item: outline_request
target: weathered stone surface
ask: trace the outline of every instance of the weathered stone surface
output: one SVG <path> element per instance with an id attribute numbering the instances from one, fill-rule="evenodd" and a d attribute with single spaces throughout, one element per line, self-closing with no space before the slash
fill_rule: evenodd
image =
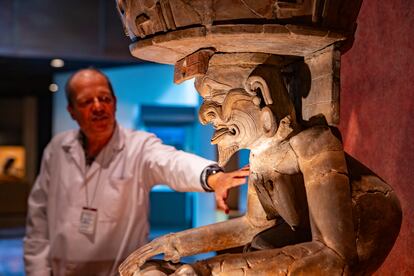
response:
<path id="1" fill-rule="evenodd" d="M 259 1 L 205 0 L 186 1 L 182 0 L 151 0 L 147 1 L 129 0 L 118 0 L 118 7 L 127 33 L 134 42 L 130 48 L 133 55 L 141 59 L 162 63 L 174 64 L 179 60 L 201 48 L 213 47 L 220 52 L 262 52 L 283 55 L 294 55 L 305 56 L 353 35 L 357 13 L 362 0 L 342 1 L 328 1 L 308 0 L 295 2 L 289 1 L 263 0 Z M 326 14 L 327 9 L 333 14 Z M 342 16 L 331 16 L 338 13 Z M 150 51 L 154 54 L 147 55 Z"/>
<path id="2" fill-rule="evenodd" d="M 339 125 L 339 102 L 340 78 L 339 74 L 340 66 L 340 52 L 333 45 L 320 51 L 314 53 L 304 58 L 305 64 L 309 67 L 311 80 L 312 84 L 309 93 L 306 97 L 302 97 L 302 119 L 307 120 L 318 114 L 323 114 L 330 125 Z"/>
<path id="3" fill-rule="evenodd" d="M 302 28 L 285 25 L 250 25 L 245 24 L 239 25 L 212 26 L 209 30 L 204 27 L 194 27 L 190 29 L 172 31 L 165 34 L 160 34 L 152 38 L 148 38 L 137 41 L 130 45 L 131 53 L 136 57 L 142 59 L 160 63 L 174 64 L 179 60 L 199 49 L 213 47 L 219 52 L 262 52 L 283 55 L 305 56 L 324 48 L 338 41 L 344 40 L 346 36 L 341 34 L 328 31 L 321 31 L 310 28 Z"/>
<path id="4" fill-rule="evenodd" d="M 207 72 L 208 64 L 211 55 L 213 55 L 214 51 L 210 49 L 199 51 L 184 58 L 178 61 L 175 66 L 174 77 L 174 83 L 180 83 L 188 79 L 201 75 L 205 74 Z"/>
<path id="5" fill-rule="evenodd" d="M 164 236 L 139 249 L 130 256 L 120 268 L 122 275 L 131 275 L 152 256 L 163 253 L 165 260 L 176 262 L 183 256 L 244 246 L 245 253 L 224 255 L 176 268 L 174 275 L 361 275 L 373 273 L 384 260 L 397 237 L 401 221 L 401 210 L 399 202 L 391 188 L 371 171 L 344 153 L 341 142 L 334 127 L 339 121 L 339 90 L 340 48 L 342 41 L 352 38 L 355 27 L 355 21 L 361 1 L 316 1 L 311 0 L 297 1 L 172 0 L 119 1 L 119 6 L 128 34 L 134 41 L 131 47 L 132 54 L 143 59 L 176 65 L 175 80 L 178 83 L 195 76 L 195 85 L 203 100 L 198 117 L 203 124 L 212 124 L 215 129 L 211 142 L 218 145 L 219 165 L 224 165 L 238 149 L 250 149 L 250 174 L 248 186 L 248 205 L 246 214 L 240 218 Z"/>

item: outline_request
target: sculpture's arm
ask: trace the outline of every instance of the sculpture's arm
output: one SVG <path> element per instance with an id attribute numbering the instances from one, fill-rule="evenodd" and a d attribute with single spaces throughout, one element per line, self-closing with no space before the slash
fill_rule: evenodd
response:
<path id="1" fill-rule="evenodd" d="M 291 145 L 298 157 L 299 167 L 303 174 L 307 198 L 312 234 L 312 239 L 321 242 L 334 251 L 347 263 L 352 262 L 357 257 L 356 248 L 356 242 L 353 223 L 351 194 L 347 167 L 341 142 L 333 135 L 328 127 L 315 127 L 301 133 L 291 141 Z"/>
<path id="2" fill-rule="evenodd" d="M 268 221 L 264 211 L 261 206 L 254 188 L 249 183 L 248 194 L 248 206 L 246 215 L 242 217 L 223 222 L 187 230 L 180 232 L 166 235 L 156 239 L 132 253 L 122 264 L 119 269 L 122 276 L 131 275 L 150 258 L 159 254 L 164 254 L 164 259 L 168 261 L 178 262 L 181 257 L 206 252 L 221 250 L 244 245 L 251 241 L 254 236 L 260 232 L 274 225 L 274 220 Z"/>
<path id="3" fill-rule="evenodd" d="M 294 245 L 286 246 L 282 248 L 255 251 L 246 253 L 217 255 L 216 257 L 196 262 L 195 264 L 181 266 L 173 275 L 181 276 L 184 275 L 196 275 L 200 276 L 217 275 L 284 275 L 350 275 L 349 270 L 345 267 L 341 258 L 332 250 L 319 241 L 312 241 Z"/>

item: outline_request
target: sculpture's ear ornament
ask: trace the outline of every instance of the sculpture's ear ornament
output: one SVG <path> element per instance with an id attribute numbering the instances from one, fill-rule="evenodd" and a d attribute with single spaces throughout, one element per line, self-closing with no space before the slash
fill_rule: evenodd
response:
<path id="1" fill-rule="evenodd" d="M 246 81 L 245 86 L 245 90 L 251 95 L 256 96 L 257 94 L 257 90 L 259 89 L 261 94 L 263 97 L 265 104 L 265 105 L 269 105 L 273 104 L 273 100 L 271 96 L 270 91 L 266 82 L 262 77 L 258 76 L 250 76 Z"/>
<path id="2" fill-rule="evenodd" d="M 277 131 L 278 127 L 275 117 L 271 109 L 270 108 L 266 106 L 261 111 L 260 118 L 261 128 L 262 126 L 264 132 L 267 137 L 273 137 Z"/>
<path id="3" fill-rule="evenodd" d="M 260 76 L 251 76 L 246 80 L 245 87 L 246 92 L 255 97 L 253 99 L 253 103 L 258 106 L 262 106 L 261 110 L 260 119 L 260 123 L 263 130 L 266 136 L 270 137 L 274 136 L 277 130 L 278 126 L 276 119 L 269 105 L 271 105 L 274 103 L 268 86 L 266 81 Z M 264 103 L 261 102 L 263 98 Z"/>

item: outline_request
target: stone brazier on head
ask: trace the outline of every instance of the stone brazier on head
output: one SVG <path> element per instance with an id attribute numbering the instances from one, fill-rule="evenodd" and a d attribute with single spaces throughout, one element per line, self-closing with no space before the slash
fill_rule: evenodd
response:
<path id="1" fill-rule="evenodd" d="M 200 123 L 213 125 L 216 130 L 210 142 L 218 146 L 220 164 L 224 165 L 234 153 L 243 148 L 250 149 L 250 176 L 248 182 L 248 206 L 245 216 L 227 221 L 163 236 L 138 249 L 120 266 L 121 275 L 172 275 L 365 275 L 373 273 L 382 263 L 391 249 L 399 232 L 401 221 L 401 209 L 397 198 L 391 187 L 366 167 L 344 152 L 339 131 L 336 126 L 339 122 L 340 54 L 351 46 L 361 0 L 261 0 L 117 0 L 118 8 L 127 34 L 133 42 L 130 47 L 131 53 L 140 59 L 175 65 L 174 81 L 178 83 L 194 77 L 196 89 L 204 100 L 199 111 Z M 179 264 L 180 257 L 243 246 L 243 253 L 225 254 L 191 264 Z M 150 257 L 164 253 L 165 262 L 151 264 Z"/>

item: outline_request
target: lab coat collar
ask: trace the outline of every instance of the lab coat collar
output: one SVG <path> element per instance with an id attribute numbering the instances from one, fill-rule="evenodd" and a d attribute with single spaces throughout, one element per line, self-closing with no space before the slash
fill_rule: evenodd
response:
<path id="1" fill-rule="evenodd" d="M 107 145 L 103 148 L 94 161 L 89 169 L 86 168 L 85 153 L 82 144 L 83 135 L 80 130 L 71 132 L 64 139 L 62 143 L 62 147 L 65 152 L 70 155 L 80 170 L 88 177 L 95 173 L 98 168 L 103 167 L 107 167 L 113 159 L 116 154 L 123 149 L 125 142 L 125 136 L 118 125 L 116 123 L 114 132 L 110 140 Z"/>

